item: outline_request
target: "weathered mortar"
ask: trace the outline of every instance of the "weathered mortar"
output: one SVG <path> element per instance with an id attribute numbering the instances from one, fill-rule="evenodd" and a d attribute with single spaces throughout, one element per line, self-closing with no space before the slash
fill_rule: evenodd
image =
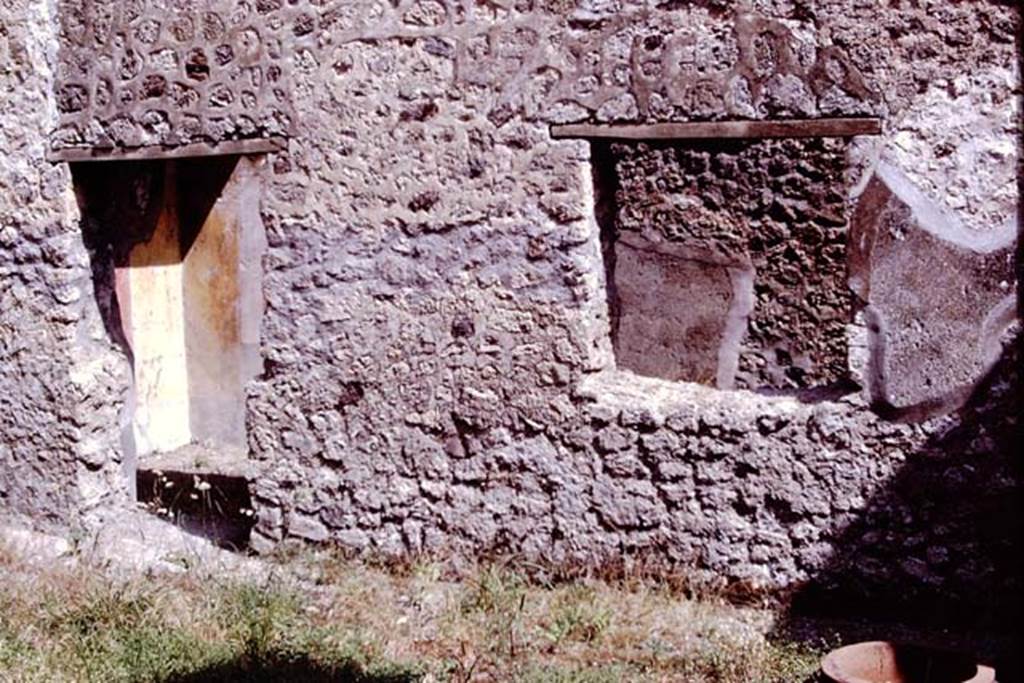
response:
<path id="1" fill-rule="evenodd" d="M 818 404 L 635 377 L 614 369 L 589 144 L 551 139 L 548 124 L 589 119 L 609 121 L 881 115 L 887 128 L 882 139 L 852 141 L 853 178 L 870 176 L 879 157 L 905 168 L 914 183 L 979 234 L 1015 220 L 1014 164 L 988 154 L 944 154 L 942 144 L 974 144 L 1003 154 L 1017 129 L 1007 115 L 1020 91 L 1013 41 L 1014 9 L 997 3 L 927 3 L 920 8 L 757 2 L 735 9 L 734 3 L 567 2 L 534 9 L 531 2 L 396 2 L 237 4 L 240 27 L 266 24 L 281 41 L 279 65 L 295 129 L 287 151 L 267 159 L 261 210 L 270 242 L 264 265 L 263 375 L 248 388 L 248 437 L 261 471 L 252 488 L 260 519 L 253 543 L 261 549 L 290 536 L 382 553 L 494 550 L 556 561 L 597 562 L 643 551 L 772 588 L 796 584 L 830 564 L 845 527 L 882 513 L 897 528 L 914 499 L 886 499 L 885 488 L 911 460 L 925 456 L 956 416 L 913 425 L 880 420 L 858 394 Z M 963 539 L 952 532 L 928 542 L 882 544 L 903 577 L 935 579 L 964 594 L 978 587 L 950 565 Z M 961 99 L 981 103 L 969 131 L 948 123 L 949 105 L 935 92 L 964 80 Z M 116 110 L 143 126 L 124 140 L 176 140 L 174 126 L 146 131 L 142 118 L 153 104 L 133 101 Z M 122 374 L 91 396 L 113 425 Z M 1001 443 L 971 438 L 979 458 L 1005 459 Z M 42 122 L 27 158 L 42 169 Z M 215 127 L 203 136 L 215 142 L 241 133 Z M 934 397 L 920 386 L 906 400 L 911 406 Z M 104 437 L 110 463 L 117 457 L 111 431 L 96 431 Z M 962 282 L 989 295 L 998 281 Z M 958 187 L 964 203 L 950 205 L 947 187 Z M 165 95 L 157 100 L 173 122 L 176 114 Z M 965 382 L 976 382 L 988 363 L 979 363 Z M 84 108 L 66 115 L 83 119 L 98 113 Z M 947 337 L 952 356 L 961 353 L 956 337 Z"/>

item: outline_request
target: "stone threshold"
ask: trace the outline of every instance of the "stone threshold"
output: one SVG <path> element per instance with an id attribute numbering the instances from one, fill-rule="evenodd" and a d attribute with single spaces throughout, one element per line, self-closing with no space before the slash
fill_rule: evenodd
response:
<path id="1" fill-rule="evenodd" d="M 872 117 L 868 118 L 821 118 L 817 119 L 706 121 L 696 122 L 671 122 L 647 124 L 603 124 L 585 123 L 552 125 L 550 131 L 553 139 L 575 138 L 629 140 L 747 139 L 821 137 L 850 137 L 862 135 L 878 135 L 882 132 L 881 119 Z"/>
<path id="2" fill-rule="evenodd" d="M 53 150 L 48 153 L 47 160 L 54 163 L 65 162 L 151 160 L 258 154 L 277 152 L 287 148 L 287 138 L 280 137 L 227 141 L 214 144 L 205 142 L 200 142 L 177 146 L 168 146 L 158 145 L 138 147 L 71 147 Z"/>
<path id="3" fill-rule="evenodd" d="M 247 451 L 239 447 L 193 443 L 167 452 L 149 454 L 138 457 L 138 472 L 189 474 L 187 475 L 229 477 L 250 480 L 254 477 L 255 471 L 254 463 L 249 459 Z"/>
<path id="4" fill-rule="evenodd" d="M 238 551 L 247 549 L 255 519 L 249 486 L 257 473 L 244 448 L 204 443 L 186 445 L 170 452 L 140 457 L 136 474 L 136 500 L 149 511 L 173 521 L 175 525 L 190 534 L 207 539 L 218 546 Z"/>

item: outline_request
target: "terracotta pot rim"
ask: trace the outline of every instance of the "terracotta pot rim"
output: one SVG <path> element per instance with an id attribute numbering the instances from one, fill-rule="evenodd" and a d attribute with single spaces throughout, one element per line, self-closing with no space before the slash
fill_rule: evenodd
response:
<path id="1" fill-rule="evenodd" d="M 839 661 L 842 654 L 874 647 L 881 647 L 894 650 L 908 645 L 907 643 L 879 640 L 853 643 L 833 650 L 822 659 L 821 667 L 824 674 L 830 679 L 839 683 L 877 683 L 867 679 L 854 677 L 844 672 Z M 977 671 L 973 677 L 966 679 L 961 683 L 996 683 L 995 672 L 991 667 L 981 664 L 977 664 Z M 944 652 L 939 648 L 926 648 L 938 652 Z"/>

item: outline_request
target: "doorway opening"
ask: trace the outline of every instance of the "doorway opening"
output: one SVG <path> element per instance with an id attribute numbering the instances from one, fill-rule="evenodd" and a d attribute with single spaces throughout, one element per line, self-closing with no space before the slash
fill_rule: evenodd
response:
<path id="1" fill-rule="evenodd" d="M 260 372 L 259 336 L 262 311 L 261 261 L 266 241 L 259 212 L 258 159 L 234 155 L 188 158 L 72 164 L 72 170 L 82 214 L 83 236 L 92 258 L 94 290 L 108 334 L 124 351 L 132 367 L 132 382 L 126 393 L 122 440 L 127 473 L 134 487 L 138 473 L 153 469 L 241 476 L 247 456 L 245 417 L 246 383 Z"/>

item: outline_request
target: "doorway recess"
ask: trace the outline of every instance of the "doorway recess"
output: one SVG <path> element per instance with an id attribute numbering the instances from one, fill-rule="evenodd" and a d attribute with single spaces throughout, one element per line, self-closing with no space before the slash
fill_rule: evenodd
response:
<path id="1" fill-rule="evenodd" d="M 134 484 L 136 473 L 152 470 L 246 476 L 245 386 L 260 371 L 259 338 L 262 310 L 261 259 L 266 244 L 259 212 L 258 158 L 220 153 L 214 156 L 113 161 L 109 163 L 74 163 L 72 168 L 83 216 L 83 234 L 92 256 L 94 288 L 108 333 L 124 350 L 132 366 L 132 383 L 128 391 L 122 428 L 126 467 Z"/>

